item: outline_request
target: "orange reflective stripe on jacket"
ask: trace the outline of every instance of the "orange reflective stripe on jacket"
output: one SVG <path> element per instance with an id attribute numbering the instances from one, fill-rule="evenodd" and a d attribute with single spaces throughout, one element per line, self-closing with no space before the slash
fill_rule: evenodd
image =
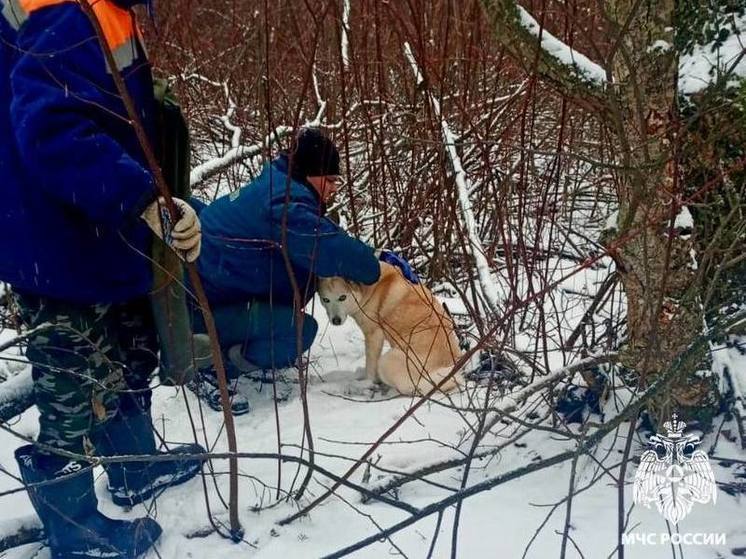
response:
<path id="1" fill-rule="evenodd" d="M 114 55 L 118 69 L 122 69 L 130 65 L 136 59 L 138 52 L 137 47 L 140 35 L 131 12 L 118 6 L 110 0 L 85 0 L 92 6 L 108 44 Z M 68 3 L 77 3 L 79 0 L 6 0 L 2 13 L 14 28 L 18 29 L 30 16 L 34 12 L 47 7 Z"/>

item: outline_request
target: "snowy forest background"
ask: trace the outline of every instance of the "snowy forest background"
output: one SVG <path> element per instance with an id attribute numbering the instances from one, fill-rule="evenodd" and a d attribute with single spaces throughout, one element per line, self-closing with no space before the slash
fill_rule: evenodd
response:
<path id="1" fill-rule="evenodd" d="M 308 387 L 295 386 L 289 399 L 275 405 L 268 387 L 246 381 L 244 388 L 255 409 L 237 420 L 242 543 L 226 541 L 228 472 L 223 421 L 183 389 L 156 389 L 156 424 L 166 440 L 199 440 L 215 454 L 203 481 L 176 488 L 144 508 L 165 527 L 157 557 L 312 557 L 354 555 L 362 557 L 726 557 L 746 555 L 743 497 L 746 475 L 746 284 L 746 13 L 741 1 L 628 0 L 334 0 L 330 1 L 158 0 L 155 20 L 142 19 L 156 74 L 168 78 L 188 117 L 194 150 L 191 181 L 195 194 L 208 201 L 243 186 L 301 125 L 321 126 L 341 148 L 346 183 L 330 212 L 350 231 L 371 244 L 403 253 L 454 316 L 467 349 L 465 369 L 496 372 L 461 392 L 424 401 L 376 391 L 355 376 L 364 359 L 362 337 L 352 324 L 331 328 L 319 304 L 320 337 L 308 356 Z M 700 505 L 677 527 L 631 501 L 631 482 L 648 437 L 676 412 L 703 438 L 720 490 L 716 505 Z M 0 335 L 3 429 L 0 529 L 8 558 L 44 557 L 31 508 L 18 482 L 11 451 L 36 430 L 33 408 L 17 417 L 17 402 L 29 393 L 29 369 L 10 307 L 6 306 Z M 708 547 L 620 546 L 622 532 L 726 532 L 728 544 Z M 122 515 L 107 499 L 104 484 L 100 496 L 107 513 Z"/>

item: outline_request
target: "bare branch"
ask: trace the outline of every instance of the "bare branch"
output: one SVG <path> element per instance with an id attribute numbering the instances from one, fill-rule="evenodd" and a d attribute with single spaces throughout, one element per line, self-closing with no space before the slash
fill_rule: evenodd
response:
<path id="1" fill-rule="evenodd" d="M 267 137 L 263 143 L 251 145 L 240 145 L 233 147 L 222 156 L 208 161 L 199 165 L 192 170 L 190 176 L 190 183 L 193 188 L 199 185 L 205 181 L 235 164 L 245 160 L 259 155 L 278 141 L 287 136 L 292 132 L 292 128 L 287 126 L 279 126 Z"/>

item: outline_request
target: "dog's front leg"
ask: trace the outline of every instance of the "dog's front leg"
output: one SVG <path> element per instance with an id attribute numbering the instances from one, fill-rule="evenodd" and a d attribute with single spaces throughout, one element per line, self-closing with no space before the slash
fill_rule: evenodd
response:
<path id="1" fill-rule="evenodd" d="M 365 366 L 367 379 L 373 382 L 381 382 L 378 373 L 378 366 L 383 347 L 384 339 L 384 332 L 379 328 L 365 333 L 365 339 L 366 359 Z"/>

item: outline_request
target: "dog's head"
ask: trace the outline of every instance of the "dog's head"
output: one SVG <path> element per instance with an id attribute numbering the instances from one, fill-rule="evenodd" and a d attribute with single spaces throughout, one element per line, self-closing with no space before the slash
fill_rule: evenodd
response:
<path id="1" fill-rule="evenodd" d="M 344 323 L 348 316 L 358 308 L 355 286 L 350 282 L 338 277 L 321 278 L 319 282 L 319 294 L 321 301 L 330 321 L 334 325 L 340 325 Z"/>

